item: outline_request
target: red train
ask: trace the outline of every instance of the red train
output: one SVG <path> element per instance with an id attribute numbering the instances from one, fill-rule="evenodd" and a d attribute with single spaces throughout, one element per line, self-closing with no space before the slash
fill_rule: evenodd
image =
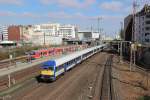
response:
<path id="1" fill-rule="evenodd" d="M 76 51 L 80 49 L 84 49 L 88 46 L 84 45 L 80 46 L 82 45 L 78 46 L 80 45 L 76 46 L 73 46 L 59 47 L 45 49 L 35 50 L 31 50 L 33 51 L 29 52 L 29 56 L 30 56 L 32 60 L 40 58 L 49 56 L 54 55 L 60 54 L 68 52 L 72 52 Z"/>
<path id="2" fill-rule="evenodd" d="M 62 49 L 52 48 L 50 49 L 44 49 L 38 50 L 34 50 L 29 53 L 31 57 L 32 60 L 40 58 L 49 56 L 54 55 L 60 53 L 62 53 L 63 50 Z"/>

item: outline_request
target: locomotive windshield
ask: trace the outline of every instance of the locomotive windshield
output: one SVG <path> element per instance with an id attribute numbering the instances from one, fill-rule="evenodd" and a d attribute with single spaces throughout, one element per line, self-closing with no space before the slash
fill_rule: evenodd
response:
<path id="1" fill-rule="evenodd" d="M 35 55 L 35 52 L 30 52 L 30 55 Z"/>
<path id="2" fill-rule="evenodd" d="M 44 69 L 51 70 L 53 70 L 53 67 L 44 67 Z"/>
<path id="3" fill-rule="evenodd" d="M 55 69 L 51 66 L 45 64 L 45 65 L 42 66 L 43 69 L 49 70 L 53 70 Z"/>

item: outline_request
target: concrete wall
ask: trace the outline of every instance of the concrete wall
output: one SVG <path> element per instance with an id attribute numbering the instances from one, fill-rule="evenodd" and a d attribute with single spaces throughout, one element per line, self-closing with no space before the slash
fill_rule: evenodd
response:
<path id="1" fill-rule="evenodd" d="M 100 34 L 95 32 L 78 32 L 78 36 L 79 40 L 84 40 L 91 39 L 95 40 L 93 39 L 98 39 L 100 36 Z"/>
<path id="2" fill-rule="evenodd" d="M 43 44 L 48 45 L 61 45 L 62 43 L 62 38 L 60 37 L 51 36 L 47 36 L 47 34 L 44 38 L 44 35 L 34 35 L 32 38 L 32 44 L 35 45 L 45 45 Z M 42 34 L 42 33 L 41 32 L 41 34 Z"/>
<path id="3" fill-rule="evenodd" d="M 95 32 L 93 32 L 92 35 L 92 39 L 98 39 L 100 36 L 100 34 Z"/>

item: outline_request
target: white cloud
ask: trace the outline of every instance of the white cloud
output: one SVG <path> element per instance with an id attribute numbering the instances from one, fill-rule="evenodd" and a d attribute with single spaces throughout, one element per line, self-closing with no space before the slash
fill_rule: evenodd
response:
<path id="1" fill-rule="evenodd" d="M 48 14 L 44 14 L 40 15 L 35 13 L 27 12 L 18 13 L 9 11 L 0 11 L 0 17 L 17 17 L 32 18 L 45 18 L 54 19 L 58 19 L 71 20 L 69 19 L 74 20 L 74 19 L 89 20 L 97 20 L 98 17 L 101 17 L 103 21 L 104 20 L 114 20 L 123 19 L 123 16 L 117 16 L 119 15 L 115 16 L 111 15 L 106 15 L 92 16 L 88 16 L 83 14 L 79 12 L 73 13 L 74 14 L 67 13 L 63 11 L 59 12 L 49 12 Z"/>
<path id="2" fill-rule="evenodd" d="M 120 25 L 120 21 L 122 21 L 123 17 L 124 16 L 106 15 L 89 16 L 88 16 L 82 13 L 78 12 L 72 14 L 64 12 L 65 11 L 57 12 L 51 12 L 43 14 L 40 14 L 42 15 L 36 13 L 26 12 L 19 13 L 7 11 L 0 11 L 0 15 L 1 23 L 9 24 L 11 23 L 15 23 L 20 21 L 21 22 L 23 18 L 25 23 L 29 24 L 27 23 L 33 24 L 38 23 L 42 23 L 50 21 L 53 22 L 66 23 L 75 24 L 79 25 L 84 28 L 85 26 L 85 29 L 88 25 L 88 27 L 92 25 L 94 28 L 95 26 L 94 30 L 96 30 L 97 26 L 97 19 L 99 16 L 102 17 L 101 23 L 102 27 L 107 31 L 105 32 L 112 32 L 110 33 L 116 32 L 117 29 L 118 31 L 118 26 Z M 6 18 L 9 20 L 2 20 Z M 22 22 L 21 24 L 23 24 Z"/>
<path id="3" fill-rule="evenodd" d="M 100 6 L 101 8 L 105 10 L 116 11 L 121 11 L 125 8 L 123 8 L 123 4 L 121 2 L 117 1 L 114 1 L 110 2 L 103 2 Z"/>
<path id="4" fill-rule="evenodd" d="M 38 18 L 43 17 L 45 16 L 41 16 L 38 14 L 27 12 L 18 13 L 9 11 L 0 11 L 0 17 L 15 17 L 19 18 L 17 17 L 22 18 L 20 17 L 27 18 Z"/>
<path id="5" fill-rule="evenodd" d="M 14 12 L 6 11 L 0 11 L 0 17 L 5 16 L 15 16 L 16 14 Z"/>
<path id="6" fill-rule="evenodd" d="M 78 0 L 70 0 L 72 1 L 64 0 L 40 0 L 42 4 L 48 5 L 49 4 L 55 4 L 61 7 L 66 7 L 79 8 L 83 8 L 91 5 L 97 1 L 95 0 L 83 0 L 82 2 Z"/>
<path id="7" fill-rule="evenodd" d="M 22 5 L 23 1 L 21 0 L 0 0 L 0 4 L 9 4 L 18 5 Z"/>
<path id="8" fill-rule="evenodd" d="M 60 12 L 50 12 L 47 16 L 47 17 L 55 19 L 81 19 L 81 18 L 85 19 L 87 17 L 82 14 L 80 13 L 68 14 L 70 13 Z"/>
<path id="9" fill-rule="evenodd" d="M 38 14 L 28 12 L 24 12 L 20 14 L 16 14 L 19 16 L 17 17 L 23 17 L 28 18 L 26 17 L 31 18 L 38 18 L 42 17 Z"/>

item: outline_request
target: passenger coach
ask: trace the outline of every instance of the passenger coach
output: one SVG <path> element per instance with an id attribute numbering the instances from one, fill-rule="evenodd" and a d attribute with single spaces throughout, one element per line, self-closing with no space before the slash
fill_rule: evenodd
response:
<path id="1" fill-rule="evenodd" d="M 54 60 L 50 60 L 44 63 L 43 64 L 41 68 L 40 77 L 39 76 L 40 80 L 49 80 L 53 81 L 57 79 L 56 78 L 67 71 L 72 68 L 77 64 L 93 55 L 94 54 L 102 50 L 104 46 L 105 45 L 102 45 L 98 46 L 86 49 L 81 51 L 75 52 L 71 54 L 65 56 Z"/>

